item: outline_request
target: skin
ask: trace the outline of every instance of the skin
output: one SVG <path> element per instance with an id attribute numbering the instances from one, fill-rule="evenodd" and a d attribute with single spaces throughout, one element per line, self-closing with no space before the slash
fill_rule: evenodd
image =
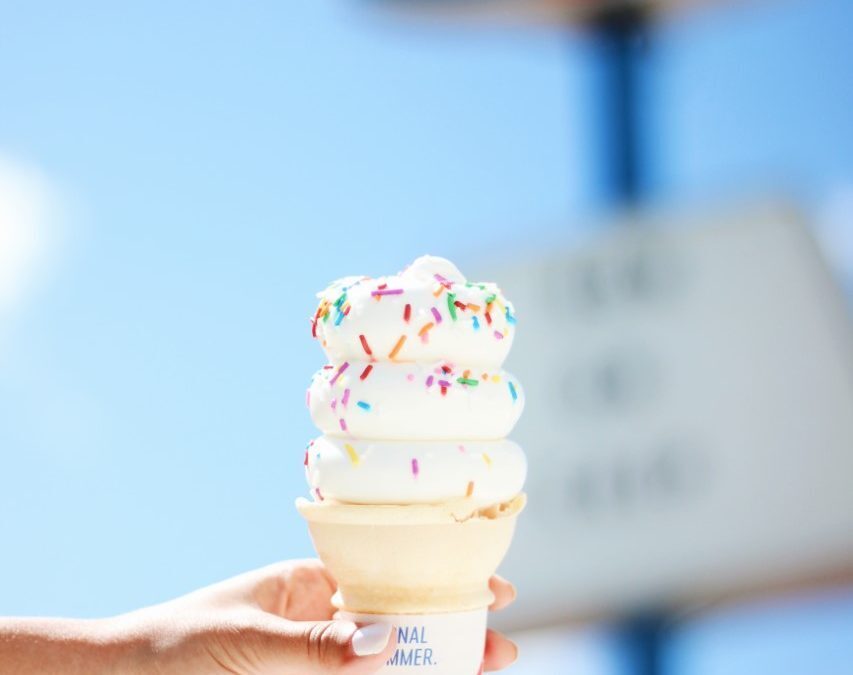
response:
<path id="1" fill-rule="evenodd" d="M 211 674 L 254 675 L 365 675 L 377 671 L 395 650 L 394 634 L 383 652 L 372 656 L 356 656 L 350 643 L 357 626 L 349 622 L 333 620 L 335 610 L 330 601 L 336 585 L 320 562 L 312 560 L 286 561 L 209 586 L 171 601 L 106 620 L 0 618 L 0 672 L 13 672 L 19 675 L 53 673 L 95 675 L 99 673 L 177 675 Z M 499 670 L 511 664 L 518 656 L 515 644 L 491 629 L 486 638 L 485 671 Z M 515 590 L 509 582 L 494 576 L 489 583 L 496 599 L 490 610 L 500 610 L 515 599 Z"/>

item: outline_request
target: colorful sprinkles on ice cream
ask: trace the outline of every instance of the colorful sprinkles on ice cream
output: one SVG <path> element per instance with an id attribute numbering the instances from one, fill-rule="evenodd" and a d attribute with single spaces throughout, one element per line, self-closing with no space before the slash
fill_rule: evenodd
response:
<path id="1" fill-rule="evenodd" d="M 326 399 L 342 433 L 359 439 L 359 425 L 382 418 L 382 414 L 361 417 L 359 413 L 350 413 L 354 436 L 345 418 L 351 396 L 355 399 L 355 407 L 363 413 L 370 413 L 374 406 L 360 396 L 373 400 L 377 390 L 366 383 L 377 361 L 393 363 L 422 362 L 439 354 L 436 361 L 454 354 L 441 355 L 440 350 L 453 348 L 462 342 L 474 356 L 488 349 L 501 356 L 496 365 L 484 359 L 486 368 L 457 368 L 445 362 L 430 373 L 417 377 L 410 371 L 405 379 L 421 388 L 423 395 L 437 396 L 451 406 L 469 396 L 484 396 L 480 392 L 502 382 L 498 368 L 509 347 L 517 321 L 512 306 L 493 283 L 474 283 L 456 279 L 454 274 L 433 273 L 430 278 L 409 277 L 405 271 L 398 275 L 373 279 L 366 277 L 349 277 L 333 284 L 320 294 L 320 301 L 310 321 L 312 337 L 320 340 L 332 363 L 321 370 L 329 387 L 341 386 L 343 393 Z M 346 442 L 343 447 L 353 467 L 360 465 L 360 458 L 352 444 Z M 520 399 L 514 382 L 506 378 L 506 391 L 513 404 Z M 410 476 L 418 478 L 422 468 L 418 458 L 411 457 Z M 351 359 L 359 370 L 358 380 L 345 376 Z M 464 482 L 464 497 L 474 495 L 475 480 Z M 481 452 L 482 460 L 490 470 L 495 460 L 486 452 Z M 312 407 L 311 389 L 306 393 L 306 405 Z M 303 465 L 309 468 L 309 452 L 306 448 Z M 465 445 L 458 444 L 460 456 L 466 452 Z M 315 491 L 319 501 L 324 499 L 318 486 Z M 489 348 L 489 342 L 508 344 Z M 395 324 L 396 336 L 388 335 Z M 380 395 L 382 413 L 387 414 Z M 338 353 L 347 358 L 335 358 Z"/>

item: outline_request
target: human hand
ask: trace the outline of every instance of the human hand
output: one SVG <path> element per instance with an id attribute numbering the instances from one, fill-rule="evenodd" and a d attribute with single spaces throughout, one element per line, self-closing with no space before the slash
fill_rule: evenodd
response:
<path id="1" fill-rule="evenodd" d="M 130 672 L 182 673 L 229 673 L 241 675 L 310 675 L 322 673 L 345 675 L 363 675 L 377 671 L 393 653 L 396 641 L 390 627 L 379 624 L 359 627 L 350 622 L 333 620 L 335 609 L 330 603 L 336 584 L 320 562 L 312 560 L 283 562 L 233 578 L 163 604 L 118 617 L 116 629 L 132 647 L 126 650 L 124 660 L 131 665 Z M 516 659 L 517 649 L 514 643 L 492 630 L 487 633 L 484 668 L 488 671 L 504 668 Z M 516 592 L 510 583 L 494 576 L 489 584 L 496 598 L 491 610 L 501 609 L 513 601 Z"/>

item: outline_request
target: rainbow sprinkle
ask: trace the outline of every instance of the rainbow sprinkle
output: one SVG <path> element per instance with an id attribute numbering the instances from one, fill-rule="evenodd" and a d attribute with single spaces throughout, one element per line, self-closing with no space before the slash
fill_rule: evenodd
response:
<path id="1" fill-rule="evenodd" d="M 467 487 L 466 494 L 466 498 L 470 497 L 473 495 L 474 489 L 474 483 L 473 481 L 469 481 Z"/>
<path id="2" fill-rule="evenodd" d="M 364 380 L 368 377 L 371 372 L 373 368 L 373 364 L 368 364 L 364 369 L 360 375 L 360 380 Z"/>
<path id="3" fill-rule="evenodd" d="M 401 335 L 394 347 L 388 355 L 389 359 L 394 359 L 402 348 L 406 340 L 406 335 Z"/>
<path id="4" fill-rule="evenodd" d="M 514 385 L 511 381 L 507 381 L 508 387 L 511 395 L 514 402 L 517 401 L 518 395 L 516 389 Z"/>
<path id="5" fill-rule="evenodd" d="M 500 331 L 496 330 L 494 332 L 494 337 L 499 340 L 505 339 L 504 338 L 504 336 Z"/>
<path id="6" fill-rule="evenodd" d="M 480 326 L 479 322 L 478 317 L 474 316 L 472 318 L 473 329 L 476 330 L 474 331 L 479 330 Z"/>
<path id="7" fill-rule="evenodd" d="M 403 289 L 392 289 L 380 288 L 382 289 L 375 290 L 371 292 L 371 295 L 375 297 L 390 295 L 400 295 L 404 292 Z"/>
<path id="8" fill-rule="evenodd" d="M 457 314 L 455 301 L 456 295 L 452 293 L 448 292 L 447 297 L 447 302 L 448 310 L 453 321 L 457 320 Z"/>
<path id="9" fill-rule="evenodd" d="M 335 383 L 342 373 L 346 371 L 349 366 L 349 362 L 344 362 L 338 369 L 334 376 L 329 380 L 329 385 L 334 385 Z"/>
<path id="10" fill-rule="evenodd" d="M 475 386 L 479 384 L 478 380 L 466 377 L 457 377 L 457 382 L 464 385 Z"/>
<path id="11" fill-rule="evenodd" d="M 364 401 L 358 401 L 356 405 L 360 408 L 366 411 L 370 411 L 372 406 L 368 403 Z"/>
<path id="12" fill-rule="evenodd" d="M 417 459 L 418 458 L 412 458 L 411 463 L 411 470 L 414 477 L 417 478 L 418 475 L 420 470 L 419 467 L 419 463 Z"/>
<path id="13" fill-rule="evenodd" d="M 482 457 L 485 462 L 490 469 L 492 466 L 493 461 L 489 455 L 487 453 L 483 452 Z"/>
<path id="14" fill-rule="evenodd" d="M 435 319 L 435 323 L 437 324 L 442 322 L 442 317 L 439 311 L 434 307 L 431 308 L 431 313 L 432 313 Z"/>
<path id="15" fill-rule="evenodd" d="M 358 465 L 360 462 L 360 458 L 356 451 L 352 445 L 347 442 L 344 447 L 348 455 L 350 460 L 353 465 Z"/>
<path id="16" fill-rule="evenodd" d="M 348 403 L 350 393 L 350 389 L 346 388 L 343 395 L 341 399 L 341 404 L 345 407 Z"/>
<path id="17" fill-rule="evenodd" d="M 404 310 L 404 315 L 403 317 L 405 322 L 409 323 L 411 316 L 411 304 L 406 304 Z"/>
<path id="18" fill-rule="evenodd" d="M 344 418 L 340 418 L 339 420 L 339 424 L 342 431 L 347 432 L 348 432 L 348 428 L 346 422 Z"/>
<path id="19" fill-rule="evenodd" d="M 367 341 L 366 337 L 362 333 L 359 337 L 361 344 L 365 352 L 368 356 L 372 356 L 372 352 Z"/>

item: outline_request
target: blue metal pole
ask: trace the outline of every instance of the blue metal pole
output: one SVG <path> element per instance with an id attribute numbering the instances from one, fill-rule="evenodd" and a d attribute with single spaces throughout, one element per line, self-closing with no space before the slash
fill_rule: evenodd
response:
<path id="1" fill-rule="evenodd" d="M 629 4 L 600 15 L 591 25 L 603 51 L 603 85 L 597 105 L 602 118 L 598 128 L 604 136 L 601 140 L 607 197 L 612 203 L 622 206 L 635 206 L 642 201 L 646 186 L 644 172 L 647 166 L 642 155 L 644 148 L 639 108 L 641 104 L 639 60 L 642 56 L 648 18 L 648 12 L 637 5 Z M 652 607 L 645 611 L 635 613 L 617 621 L 614 627 L 629 655 L 633 674 L 638 675 L 662 675 L 664 670 L 663 655 L 672 616 L 663 608 Z"/>
<path id="2" fill-rule="evenodd" d="M 604 179 L 608 198 L 616 204 L 631 205 L 641 200 L 643 189 L 643 167 L 639 106 L 640 87 L 638 65 L 641 54 L 648 12 L 636 5 L 631 4 L 601 14 L 591 22 L 591 27 L 600 45 L 604 61 L 602 65 L 602 85 L 596 105 L 602 119 L 599 128 L 605 136 L 601 140 L 604 156 Z"/>

